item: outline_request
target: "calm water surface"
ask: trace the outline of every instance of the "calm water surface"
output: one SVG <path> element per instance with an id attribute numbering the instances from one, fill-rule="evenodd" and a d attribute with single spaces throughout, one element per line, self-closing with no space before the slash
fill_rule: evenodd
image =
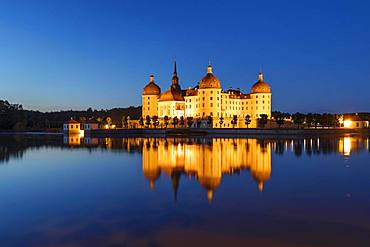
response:
<path id="1" fill-rule="evenodd" d="M 69 137 L 54 135 L 0 135 L 0 246 L 55 246 L 59 247 L 100 246 L 351 246 L 370 246 L 370 137 L 352 136 L 321 138 L 270 139 L 188 138 L 147 138 L 104 139 Z"/>

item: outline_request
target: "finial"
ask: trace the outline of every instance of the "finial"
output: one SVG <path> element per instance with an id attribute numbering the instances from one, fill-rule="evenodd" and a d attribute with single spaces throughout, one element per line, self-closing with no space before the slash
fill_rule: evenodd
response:
<path id="1" fill-rule="evenodd" d="M 207 198 L 210 205 L 212 203 L 213 195 L 213 190 L 208 190 L 207 193 Z"/>
<path id="2" fill-rule="evenodd" d="M 177 70 L 176 59 L 174 62 L 174 74 L 177 74 Z"/>
<path id="3" fill-rule="evenodd" d="M 152 73 L 150 76 L 150 82 L 154 82 L 154 75 Z"/>
<path id="4" fill-rule="evenodd" d="M 258 81 L 263 81 L 263 74 L 261 69 L 258 76 Z"/>
<path id="5" fill-rule="evenodd" d="M 212 70 L 212 66 L 210 63 L 207 68 L 207 72 L 208 74 L 212 74 L 213 73 Z"/>

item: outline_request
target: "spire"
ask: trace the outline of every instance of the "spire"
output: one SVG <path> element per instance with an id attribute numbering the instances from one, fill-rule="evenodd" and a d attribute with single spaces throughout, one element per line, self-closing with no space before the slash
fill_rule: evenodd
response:
<path id="1" fill-rule="evenodd" d="M 172 74 L 177 75 L 177 68 L 176 61 L 174 61 L 174 73 Z"/>
<path id="2" fill-rule="evenodd" d="M 152 73 L 150 76 L 150 83 L 154 83 L 154 75 Z"/>
<path id="3" fill-rule="evenodd" d="M 177 75 L 177 65 L 175 60 L 174 65 L 174 70 L 172 79 L 172 83 L 171 88 L 175 89 L 176 90 L 181 91 L 181 89 L 179 85 L 179 79 Z"/>

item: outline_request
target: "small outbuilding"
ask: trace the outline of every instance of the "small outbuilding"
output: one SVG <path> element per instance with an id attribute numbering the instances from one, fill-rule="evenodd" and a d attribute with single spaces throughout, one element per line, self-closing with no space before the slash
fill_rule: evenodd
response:
<path id="1" fill-rule="evenodd" d="M 362 119 L 359 115 L 355 114 L 353 115 L 344 115 L 343 118 L 343 127 L 346 128 L 369 128 L 369 121 Z"/>
<path id="2" fill-rule="evenodd" d="M 69 121 L 63 124 L 63 130 L 65 133 L 72 134 L 79 134 L 81 131 L 81 125 L 78 121 L 71 119 Z"/>

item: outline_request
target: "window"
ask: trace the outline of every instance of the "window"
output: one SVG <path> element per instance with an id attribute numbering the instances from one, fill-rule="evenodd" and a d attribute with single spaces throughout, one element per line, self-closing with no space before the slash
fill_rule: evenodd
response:
<path id="1" fill-rule="evenodd" d="M 217 97 L 217 100 L 219 100 L 219 97 Z"/>
<path id="2" fill-rule="evenodd" d="M 213 97 L 210 97 L 210 100 L 213 100 Z"/>
<path id="3" fill-rule="evenodd" d="M 213 91 L 210 91 L 211 94 L 213 94 Z"/>
<path id="4" fill-rule="evenodd" d="M 258 104 L 258 101 L 256 101 L 256 104 Z"/>
<path id="5" fill-rule="evenodd" d="M 79 128 L 77 124 L 76 127 L 77 130 Z"/>
<path id="6" fill-rule="evenodd" d="M 213 103 L 210 103 L 210 107 L 213 107 Z"/>
<path id="7" fill-rule="evenodd" d="M 189 99 L 189 102 L 191 102 L 191 99 Z"/>
<path id="8" fill-rule="evenodd" d="M 204 102 L 205 98 L 205 97 L 203 97 L 202 99 Z"/>
<path id="9" fill-rule="evenodd" d="M 73 129 L 73 125 L 71 125 L 71 129 Z"/>
<path id="10" fill-rule="evenodd" d="M 265 95 L 263 95 L 263 98 L 265 98 Z"/>
<path id="11" fill-rule="evenodd" d="M 150 97 L 148 97 L 148 100 L 150 100 Z"/>
<path id="12" fill-rule="evenodd" d="M 205 94 L 205 91 L 203 91 L 203 94 Z"/>
<path id="13" fill-rule="evenodd" d="M 148 112 L 150 110 L 149 106 L 148 108 Z"/>
<path id="14" fill-rule="evenodd" d="M 258 95 L 256 95 L 256 98 L 258 98 Z"/>
<path id="15" fill-rule="evenodd" d="M 265 102 L 266 101 L 263 101 L 263 105 Z"/>
<path id="16" fill-rule="evenodd" d="M 205 105 L 203 102 L 202 106 L 204 107 Z"/>

